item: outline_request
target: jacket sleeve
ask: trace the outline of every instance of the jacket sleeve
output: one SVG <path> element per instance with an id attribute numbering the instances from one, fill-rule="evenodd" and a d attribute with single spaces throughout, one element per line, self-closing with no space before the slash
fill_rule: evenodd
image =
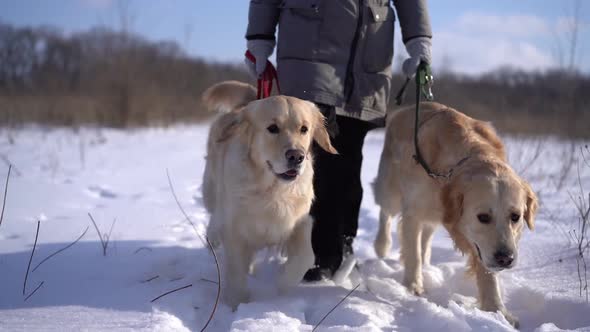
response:
<path id="1" fill-rule="evenodd" d="M 260 39 L 275 40 L 275 34 L 280 12 L 280 7 L 281 0 L 251 0 L 249 5 L 248 24 L 245 38 L 249 40 L 256 39 Z"/>
<path id="2" fill-rule="evenodd" d="M 427 0 L 393 0 L 394 4 L 400 23 L 403 41 L 405 43 L 411 39 L 418 37 L 425 37 L 432 38 L 432 34 L 427 5 Z"/>

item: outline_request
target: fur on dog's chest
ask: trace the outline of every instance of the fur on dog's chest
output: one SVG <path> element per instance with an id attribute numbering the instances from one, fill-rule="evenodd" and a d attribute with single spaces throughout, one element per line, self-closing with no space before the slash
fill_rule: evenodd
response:
<path id="1" fill-rule="evenodd" d="M 311 197 L 284 195 L 281 196 L 277 193 L 269 193 L 265 195 L 252 195 L 242 196 L 237 204 L 241 206 L 236 209 L 240 214 L 234 219 L 238 222 L 233 226 L 238 228 L 240 233 L 248 242 L 260 245 L 274 245 L 283 242 L 290 234 L 297 223 L 304 216 L 308 213 L 311 201 Z M 274 196 L 278 194 L 280 198 Z"/>

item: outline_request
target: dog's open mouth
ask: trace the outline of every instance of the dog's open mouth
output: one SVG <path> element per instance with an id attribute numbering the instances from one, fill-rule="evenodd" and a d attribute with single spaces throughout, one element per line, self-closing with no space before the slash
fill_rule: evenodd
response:
<path id="1" fill-rule="evenodd" d="M 299 174 L 299 173 L 298 169 L 292 168 L 294 169 L 290 169 L 283 173 L 276 173 L 273 168 L 271 163 L 268 160 L 267 163 L 270 170 L 279 178 L 283 180 L 290 181 L 296 179 Z"/>
<path id="2" fill-rule="evenodd" d="M 292 169 L 280 174 L 276 174 L 278 177 L 284 180 L 288 180 L 290 181 L 295 179 L 298 175 L 298 171 L 294 169 Z"/>

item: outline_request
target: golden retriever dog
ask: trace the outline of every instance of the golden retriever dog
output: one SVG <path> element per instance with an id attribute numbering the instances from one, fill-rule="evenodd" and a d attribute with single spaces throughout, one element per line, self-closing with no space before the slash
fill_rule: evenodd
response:
<path id="1" fill-rule="evenodd" d="M 508 312 L 502 301 L 497 273 L 515 266 L 518 254 L 517 246 L 525 223 L 532 231 L 537 207 L 537 199 L 529 184 L 519 177 L 508 164 L 504 147 L 491 125 L 471 118 L 453 109 L 437 103 L 421 103 L 418 141 L 423 157 L 433 171 L 444 174 L 452 170 L 449 178 L 435 179 L 429 177 L 425 171 L 414 159 L 414 106 L 393 113 L 387 121 L 385 142 L 374 187 L 376 203 L 381 207 L 379 229 L 374 244 L 376 254 L 383 259 L 391 249 L 391 217 L 401 213 L 398 232 L 404 269 L 403 284 L 412 292 L 418 295 L 423 293 L 422 265 L 430 263 L 431 241 L 436 227 L 442 223 L 461 252 L 469 255 L 469 272 L 475 274 L 478 288 L 480 308 L 487 311 L 500 311 L 513 326 L 518 326 L 518 319 Z"/>
<path id="2" fill-rule="evenodd" d="M 223 285 L 222 300 L 235 310 L 239 303 L 248 302 L 247 276 L 256 251 L 271 246 L 280 246 L 288 261 L 281 267 L 278 285 L 281 292 L 299 283 L 307 269 L 312 267 L 314 259 L 311 243 L 312 218 L 308 215 L 314 195 L 312 182 L 313 174 L 311 147 L 313 141 L 328 152 L 335 153 L 324 124 L 324 117 L 313 103 L 288 96 L 277 96 L 256 100 L 256 91 L 248 84 L 228 80 L 213 86 L 204 93 L 203 99 L 208 108 L 224 112 L 211 126 L 208 140 L 206 163 L 202 187 L 204 204 L 211 216 L 206 234 L 214 246 L 221 244 L 225 251 L 223 267 Z"/>

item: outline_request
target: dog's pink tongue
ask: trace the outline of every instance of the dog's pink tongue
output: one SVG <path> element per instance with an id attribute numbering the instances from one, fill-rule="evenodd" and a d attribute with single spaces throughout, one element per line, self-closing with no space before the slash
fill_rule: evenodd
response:
<path id="1" fill-rule="evenodd" d="M 297 171 L 295 170 L 289 170 L 286 172 L 284 173 L 287 174 L 289 176 L 295 176 L 297 175 Z"/>

